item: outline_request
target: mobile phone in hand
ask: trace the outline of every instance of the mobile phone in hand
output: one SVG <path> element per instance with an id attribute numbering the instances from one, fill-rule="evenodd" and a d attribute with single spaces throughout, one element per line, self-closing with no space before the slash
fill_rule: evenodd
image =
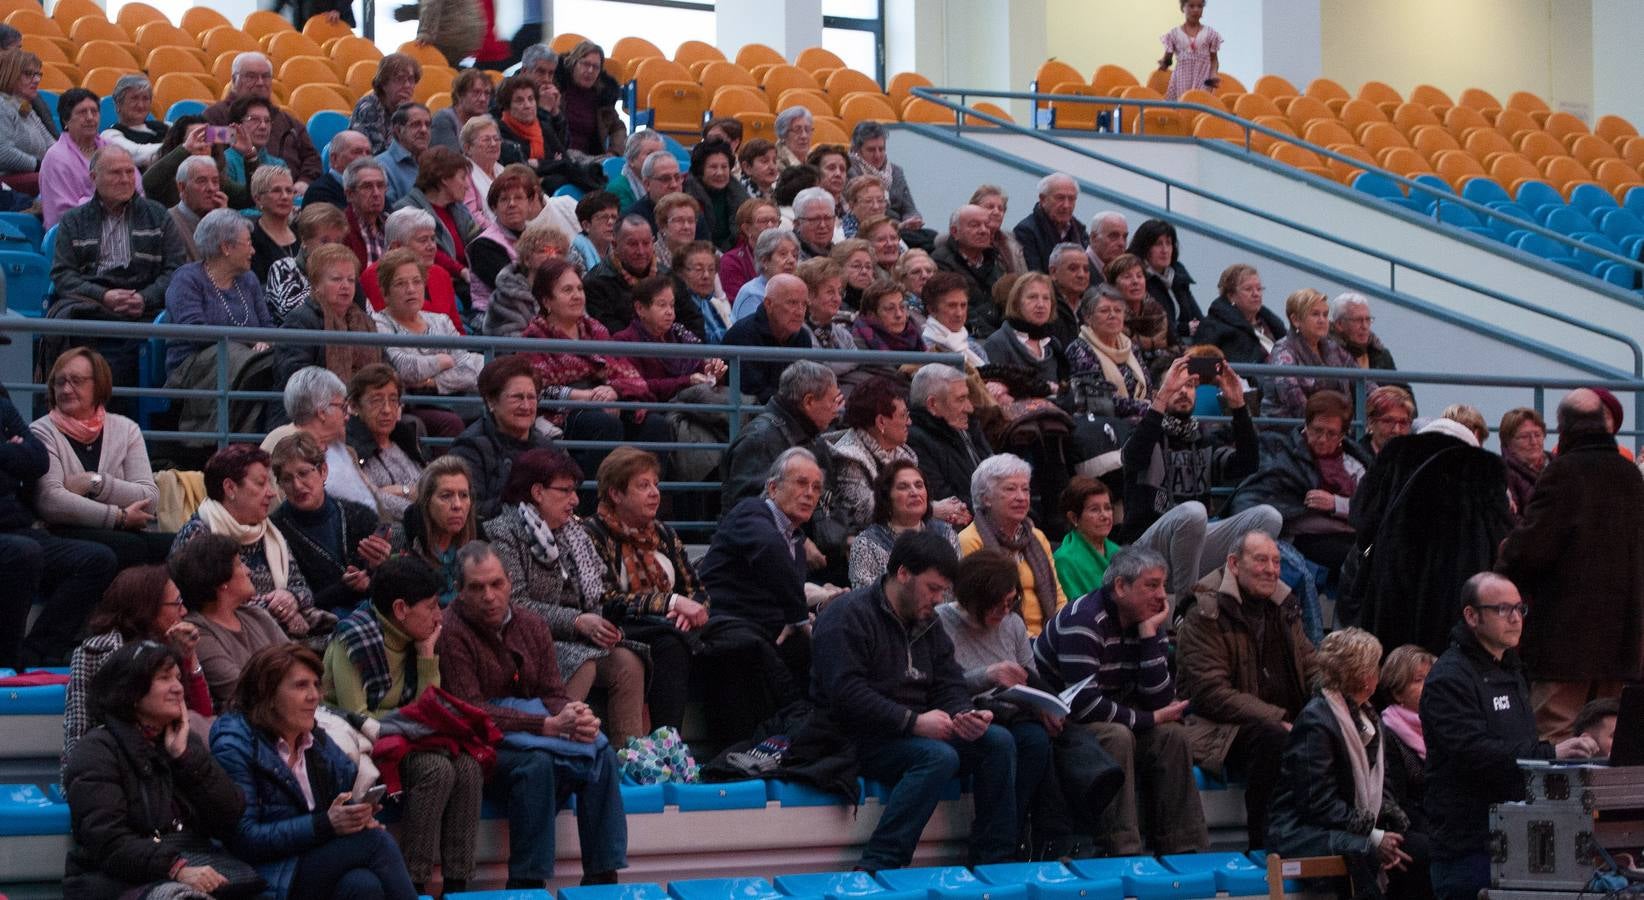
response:
<path id="1" fill-rule="evenodd" d="M 1200 384 L 1210 384 L 1216 382 L 1220 376 L 1222 365 L 1222 361 L 1213 357 L 1189 357 L 1187 367 L 1189 374 L 1197 376 Z"/>
<path id="2" fill-rule="evenodd" d="M 233 142 L 233 136 L 231 127 L 227 126 L 207 126 L 205 130 L 205 139 L 209 142 L 215 144 L 229 144 Z"/>
<path id="3" fill-rule="evenodd" d="M 376 805 L 380 804 L 386 794 L 387 786 L 379 784 L 369 789 L 357 798 L 351 798 L 348 805 Z"/>

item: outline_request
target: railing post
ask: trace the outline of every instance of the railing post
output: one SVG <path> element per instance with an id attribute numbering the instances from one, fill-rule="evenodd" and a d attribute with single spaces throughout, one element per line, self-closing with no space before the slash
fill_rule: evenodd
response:
<path id="1" fill-rule="evenodd" d="M 218 436 L 219 450 L 228 446 L 231 429 L 229 419 L 230 404 L 227 394 L 230 386 L 229 375 L 229 340 L 225 337 L 218 339 L 217 351 L 217 387 L 218 393 L 217 402 Z"/>
<path id="2" fill-rule="evenodd" d="M 742 358 L 737 356 L 729 367 L 727 387 L 730 404 L 732 408 L 729 420 L 727 443 L 735 442 L 740 428 L 740 417 L 742 412 L 741 371 Z"/>

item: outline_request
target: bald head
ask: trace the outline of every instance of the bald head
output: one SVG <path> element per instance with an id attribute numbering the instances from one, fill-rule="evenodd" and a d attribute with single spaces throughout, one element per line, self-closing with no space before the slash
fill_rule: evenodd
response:
<path id="1" fill-rule="evenodd" d="M 1560 403 L 1557 409 L 1557 418 L 1558 428 L 1561 434 L 1566 434 L 1579 431 L 1608 431 L 1604 416 L 1604 405 L 1598 394 L 1592 390 L 1585 388 L 1578 388 L 1567 394 Z"/>
<path id="2" fill-rule="evenodd" d="M 805 282 L 795 275 L 787 274 L 778 274 L 771 277 L 767 283 L 763 306 L 774 336 L 780 341 L 784 341 L 803 327 L 808 301 L 808 290 Z"/>
<path id="3" fill-rule="evenodd" d="M 988 229 L 988 212 L 981 206 L 967 203 L 955 210 L 950 221 L 950 229 L 951 239 L 956 242 L 961 250 L 971 254 L 979 254 L 991 244 L 991 236 Z"/>

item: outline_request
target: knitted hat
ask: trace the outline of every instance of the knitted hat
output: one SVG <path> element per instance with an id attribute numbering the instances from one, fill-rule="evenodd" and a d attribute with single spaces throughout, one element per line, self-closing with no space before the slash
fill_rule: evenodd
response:
<path id="1" fill-rule="evenodd" d="M 1624 420 L 1624 407 L 1617 397 L 1609 390 L 1602 388 L 1590 388 L 1598 396 L 1601 402 L 1613 420 L 1613 424 L 1610 430 L 1612 434 L 1619 430 Z"/>

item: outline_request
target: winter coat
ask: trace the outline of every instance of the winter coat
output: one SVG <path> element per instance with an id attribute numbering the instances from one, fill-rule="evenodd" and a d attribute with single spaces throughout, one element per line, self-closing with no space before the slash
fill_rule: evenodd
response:
<path id="1" fill-rule="evenodd" d="M 1386 444 L 1360 483 L 1349 512 L 1358 537 L 1337 606 L 1339 620 L 1370 630 L 1387 648 L 1414 642 L 1437 654 L 1448 645 L 1451 626 L 1460 619 L 1455 601 L 1466 578 L 1493 566 L 1498 546 L 1511 529 L 1504 466 L 1499 456 L 1440 433 L 1402 435 Z"/>
<path id="2" fill-rule="evenodd" d="M 997 250 L 991 247 L 985 251 L 981 265 L 974 268 L 962 257 L 953 241 L 941 243 L 930 256 L 940 270 L 958 273 L 966 279 L 969 305 L 966 326 L 968 333 L 977 340 L 985 340 L 1003 322 L 1003 310 L 996 306 L 992 298 L 992 288 L 1007 271 L 1000 259 Z"/>
<path id="3" fill-rule="evenodd" d="M 358 417 L 351 416 L 348 421 L 345 439 L 350 449 L 361 462 L 362 467 L 381 452 L 369 430 Z M 427 462 L 420 445 L 417 425 L 402 418 L 390 432 L 390 441 L 420 467 Z"/>
<path id="4" fill-rule="evenodd" d="M 530 284 L 530 273 L 523 271 L 521 262 L 512 262 L 497 274 L 483 323 L 483 331 L 486 336 L 507 337 L 519 337 L 534 319 L 541 314 L 542 308 L 532 292 Z"/>
<path id="5" fill-rule="evenodd" d="M 1344 378 L 1299 375 L 1295 376 L 1272 376 L 1263 379 L 1262 415 L 1266 416 L 1303 418 L 1307 399 L 1319 391 L 1332 390 L 1351 398 L 1353 394 L 1353 383 Z M 1317 356 L 1305 346 L 1297 334 L 1292 333 L 1276 343 L 1265 364 L 1277 366 L 1320 366 L 1336 368 L 1357 368 L 1357 364 L 1339 342 L 1328 336 L 1321 340 Z M 1366 382 L 1366 391 L 1375 390 L 1376 382 Z"/>
<path id="6" fill-rule="evenodd" d="M 1605 431 L 1562 434 L 1559 453 L 1543 472 L 1520 523 L 1502 546 L 1496 570 L 1512 580 L 1534 612 L 1525 621 L 1519 653 L 1533 679 L 1579 681 L 1593 679 L 1635 681 L 1644 676 L 1644 478 L 1637 467 L 1617 452 L 1614 438 Z"/>
<path id="7" fill-rule="evenodd" d="M 236 856 L 256 866 L 275 899 L 288 895 L 300 855 L 324 844 L 335 836 L 327 812 L 336 795 L 353 787 L 357 766 L 317 725 L 312 733 L 313 743 L 305 755 L 314 808 L 309 810 L 293 773 L 276 748 L 276 738 L 252 726 L 238 711 L 218 717 L 211 730 L 211 751 L 245 799 L 243 814 L 227 846 Z"/>
<path id="8" fill-rule="evenodd" d="M 723 464 L 722 503 L 727 509 L 744 497 L 762 496 L 770 466 L 783 451 L 795 447 L 803 447 L 815 455 L 826 479 L 833 470 L 832 447 L 822 436 L 812 421 L 780 398 L 772 398 L 763 412 L 743 428 L 727 450 Z"/>
<path id="9" fill-rule="evenodd" d="M 0 532 L 29 528 L 35 520 L 35 513 L 30 504 L 35 483 L 49 471 L 49 455 L 44 445 L 32 431 L 9 398 L 0 397 Z"/>
<path id="10" fill-rule="evenodd" d="M 175 760 L 153 741 L 143 737 L 136 724 L 114 720 L 81 737 L 68 758 L 64 776 L 65 791 L 70 809 L 71 837 L 62 892 L 66 898 L 116 898 L 133 888 L 166 879 L 178 855 L 160 844 L 156 835 L 172 830 L 175 820 L 196 837 L 227 841 L 234 836 L 245 806 L 239 790 L 208 750 L 203 737 L 191 733 L 186 751 Z"/>
<path id="11" fill-rule="evenodd" d="M 1452 644 L 1435 662 L 1426 681 L 1420 703 L 1420 715 L 1427 752 L 1425 774 L 1425 803 L 1434 860 L 1448 860 L 1488 850 L 1490 804 L 1524 800 L 1525 784 L 1517 760 L 1555 758 L 1552 745 L 1539 741 L 1529 691 L 1516 650 L 1508 649 L 1498 662 L 1483 648 L 1465 623 L 1457 623 L 1451 632 Z"/>
<path id="12" fill-rule="evenodd" d="M 1383 729 L 1386 742 L 1384 754 L 1386 787 L 1388 794 L 1392 796 L 1410 821 L 1411 830 L 1427 834 L 1430 829 L 1424 807 L 1425 787 L 1425 760 L 1390 729 Z"/>
<path id="13" fill-rule="evenodd" d="M 1384 782 L 1380 815 L 1373 820 L 1366 812 L 1356 809 L 1353 772 L 1345 741 L 1359 741 L 1358 734 L 1344 735 L 1328 700 L 1319 694 L 1307 703 L 1294 723 L 1280 766 L 1279 777 L 1273 793 L 1265 847 L 1287 857 L 1340 855 L 1346 857 L 1355 897 L 1378 898 L 1383 895 L 1375 883 L 1379 867 L 1376 848 L 1369 838 L 1374 827 L 1404 835 L 1411 823 Z M 1388 745 L 1396 741 L 1378 720 L 1379 748 L 1387 757 L 1398 752 Z M 1366 750 L 1373 767 L 1375 747 Z"/>
<path id="14" fill-rule="evenodd" d="M 520 454 L 533 449 L 553 449 L 552 441 L 543 433 L 533 428 L 524 441 L 502 434 L 490 412 L 486 411 L 456 438 L 449 452 L 466 462 L 473 477 L 472 490 L 476 515 L 481 522 L 498 516 L 502 508 L 501 495 L 514 461 Z"/>
<path id="15" fill-rule="evenodd" d="M 727 223 L 716 223 L 712 221 L 714 207 L 708 187 L 694 176 L 688 176 L 684 181 L 683 192 L 697 200 L 703 212 L 698 218 L 699 233 L 706 226 L 710 236 L 716 232 L 728 232 L 728 237 L 716 242 L 716 247 L 722 252 L 730 250 L 742 238 L 734 222 L 737 209 L 750 198 L 746 188 L 736 177 L 731 178 L 724 191 Z"/>
<path id="16" fill-rule="evenodd" d="M 1243 406 L 1231 411 L 1232 445 L 1222 444 L 1205 435 L 1201 424 L 1198 439 L 1184 444 L 1177 443 L 1164 430 L 1164 414 L 1151 408 L 1144 414 L 1121 449 L 1125 519 L 1113 538 L 1123 545 L 1133 542 L 1170 509 L 1186 501 L 1199 501 L 1214 515 L 1213 488 L 1219 483 L 1240 479 L 1257 471 L 1260 461 L 1259 440 L 1248 408 Z"/>
<path id="17" fill-rule="evenodd" d="M 621 155 L 625 148 L 627 129 L 619 115 L 616 107 L 621 95 L 621 87 L 611 75 L 602 70 L 591 90 L 596 115 L 594 132 L 587 134 L 568 134 L 567 149 L 590 156 Z M 554 75 L 556 83 L 563 94 L 568 95 L 572 92 L 587 93 L 575 85 L 568 54 L 560 54 Z"/>
<path id="18" fill-rule="evenodd" d="M 482 233 L 480 226 L 474 221 L 470 212 L 460 201 L 449 204 L 443 209 L 455 222 L 459 233 L 453 236 L 441 217 L 436 214 L 432 203 L 420 189 L 414 187 L 396 204 L 395 209 L 414 208 L 428 212 L 435 220 L 435 239 L 438 250 L 454 261 L 458 245 L 466 249 L 467 244 Z M 453 277 L 458 273 L 452 272 Z"/>
<path id="19" fill-rule="evenodd" d="M 1012 233 L 1020 245 L 1027 266 L 1030 270 L 1043 273 L 1049 273 L 1049 255 L 1057 244 L 1067 242 L 1079 244 L 1081 248 L 1089 246 L 1088 230 L 1074 217 L 1070 218 L 1067 226 L 1060 234 L 1040 203 L 1035 203 L 1031 212 L 1014 226 Z"/>
<path id="20" fill-rule="evenodd" d="M 1236 365 L 1247 363 L 1259 364 L 1265 362 L 1270 351 L 1264 348 L 1255 328 L 1226 297 L 1219 296 L 1213 301 L 1192 337 L 1192 344 L 1215 346 L 1222 350 L 1228 361 Z M 1275 342 L 1285 337 L 1287 332 L 1284 322 L 1279 316 L 1264 306 L 1257 315 L 1271 333 Z"/>
<path id="21" fill-rule="evenodd" d="M 1174 271 L 1172 283 L 1167 288 L 1162 278 L 1151 272 L 1147 272 L 1146 281 L 1149 296 L 1163 307 L 1177 334 L 1184 339 L 1191 337 L 1190 324 L 1193 320 L 1202 320 L 1203 316 L 1191 289 L 1194 280 L 1183 265 L 1178 261 L 1171 264 Z"/>
<path id="22" fill-rule="evenodd" d="M 1261 468 L 1240 483 L 1229 503 L 1228 514 L 1233 515 L 1259 505 L 1270 505 L 1282 515 L 1287 530 L 1293 528 L 1299 519 L 1309 516 L 1325 515 L 1304 506 L 1307 491 L 1325 488 L 1317 462 L 1305 439 L 1303 426 L 1298 426 L 1287 434 L 1267 433 L 1261 435 Z M 1342 441 L 1342 452 L 1368 470 L 1373 460 L 1353 441 Z"/>
<path id="23" fill-rule="evenodd" d="M 319 546 L 300 531 L 295 520 L 298 515 L 287 500 L 270 512 L 269 519 L 285 538 L 295 564 L 313 587 L 315 604 L 321 608 L 334 611 L 352 607 L 368 597 L 368 593 L 357 593 L 342 581 L 343 572 L 350 566 L 366 568 L 356 549 L 360 541 L 372 535 L 379 523 L 378 510 L 353 501 L 328 496 L 328 501 L 337 504 L 341 510 L 338 532 L 343 555 L 340 559 L 336 554 L 336 548 Z"/>
<path id="24" fill-rule="evenodd" d="M 175 272 L 186 263 L 186 249 L 172 217 L 161 203 L 135 195 L 124 208 L 130 243 L 130 261 L 124 266 L 104 271 L 97 269 L 105 214 L 104 204 L 95 200 L 65 212 L 57 225 L 58 235 L 50 275 L 60 302 L 71 297 L 99 298 L 110 289 L 133 289 L 142 295 L 144 306 L 139 318 L 150 321 L 166 304 L 166 293 Z"/>
<path id="25" fill-rule="evenodd" d="M 933 503 L 952 497 L 959 497 L 968 507 L 971 499 L 971 478 L 977 466 L 993 453 L 977 415 L 970 416 L 967 430 L 963 434 L 925 409 L 912 409 L 908 445 L 916 454 L 926 483 L 929 500 Z"/>
<path id="26" fill-rule="evenodd" d="M 802 547 L 803 533 L 796 533 L 791 540 L 779 530 L 769 506 L 763 497 L 744 497 L 719 521 L 711 544 L 698 569 L 703 585 L 713 599 L 711 617 L 733 616 L 753 623 L 773 640 L 785 625 L 805 622 L 809 615 L 804 592 L 807 564 Z"/>
<path id="27" fill-rule="evenodd" d="M 1240 726 L 1251 723 L 1283 721 L 1288 712 L 1258 698 L 1261 677 L 1255 636 L 1242 614 L 1240 590 L 1232 573 L 1223 565 L 1193 585 L 1194 601 L 1178 626 L 1178 696 L 1191 701 L 1192 715 L 1184 720 L 1198 765 L 1221 772 Z M 1304 633 L 1300 607 L 1281 580 L 1270 602 L 1280 607 L 1287 629 L 1286 638 L 1295 695 L 1306 698 L 1315 670 L 1313 646 Z"/>
<path id="28" fill-rule="evenodd" d="M 723 344 L 734 346 L 808 348 L 812 346 L 810 333 L 802 326 L 780 344 L 774 336 L 766 310 L 762 305 L 752 313 L 738 320 L 726 331 Z M 786 361 L 763 361 L 750 359 L 731 363 L 740 368 L 739 389 L 743 394 L 753 396 L 760 404 L 770 401 L 778 385 L 782 373 L 790 363 Z"/>
<path id="29" fill-rule="evenodd" d="M 544 144 L 544 154 L 538 161 L 536 169 L 539 175 L 545 174 L 552 164 L 565 156 L 569 142 L 569 135 L 564 117 L 552 116 L 538 106 L 537 120 Z M 496 121 L 506 153 L 511 160 L 521 162 L 532 158 L 530 142 L 528 138 L 520 134 L 506 123 L 500 111 L 494 103 L 490 113 Z"/>

